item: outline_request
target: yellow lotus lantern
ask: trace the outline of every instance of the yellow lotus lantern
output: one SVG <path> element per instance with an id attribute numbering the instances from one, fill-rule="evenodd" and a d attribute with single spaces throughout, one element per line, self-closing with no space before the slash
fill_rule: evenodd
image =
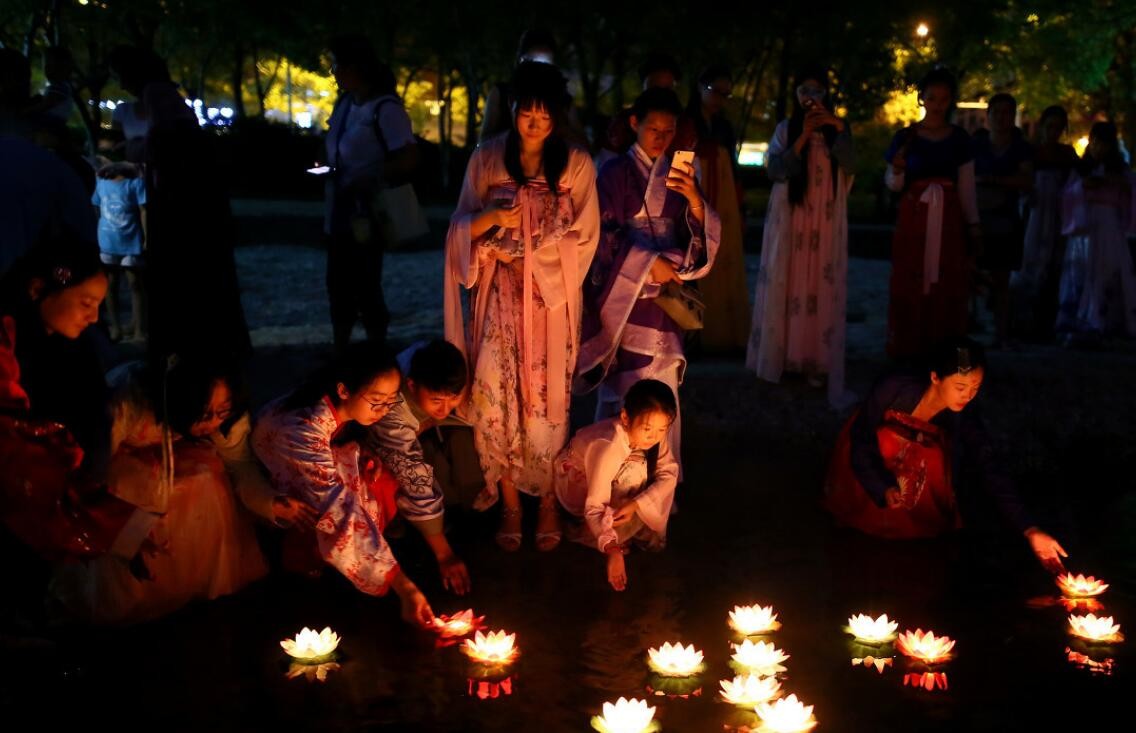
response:
<path id="1" fill-rule="evenodd" d="M 461 648 L 463 652 L 474 661 L 482 664 L 499 665 L 506 665 L 515 660 L 519 653 L 515 645 L 515 634 L 508 634 L 503 630 L 485 634 L 478 630 L 473 639 L 466 639 Z"/>
<path id="2" fill-rule="evenodd" d="M 328 627 L 319 632 L 305 627 L 292 639 L 281 640 L 280 645 L 288 655 L 304 663 L 317 663 L 328 660 L 334 653 L 340 641 L 340 637 Z"/>
<path id="3" fill-rule="evenodd" d="M 920 673 L 909 673 L 904 675 L 903 685 L 920 688 L 927 691 L 942 690 L 948 690 L 948 681 L 946 673 L 942 672 L 924 672 Z"/>
<path id="4" fill-rule="evenodd" d="M 1116 642 L 1123 641 L 1123 636 L 1120 632 L 1120 626 L 1114 622 L 1112 617 L 1098 617 L 1094 614 L 1090 613 L 1086 615 L 1070 615 L 1068 619 L 1071 633 L 1086 640 L 1098 642 Z"/>
<path id="5" fill-rule="evenodd" d="M 733 661 L 751 673 L 761 676 L 770 676 L 787 669 L 781 664 L 790 657 L 771 643 L 763 641 L 753 642 L 747 639 L 741 644 L 733 644 L 735 652 L 732 656 Z"/>
<path id="6" fill-rule="evenodd" d="M 1070 598 L 1088 598 L 1097 596 L 1105 592 L 1109 585 L 1094 577 L 1081 574 L 1075 576 L 1070 573 L 1066 573 L 1057 577 L 1056 581 L 1064 596 Z"/>
<path id="7" fill-rule="evenodd" d="M 614 703 L 603 703 L 603 714 L 592 719 L 592 727 L 601 733 L 647 733 L 658 728 L 657 723 L 653 720 L 656 708 L 647 705 L 646 701 L 635 699 L 626 699 L 621 697 Z"/>
<path id="8" fill-rule="evenodd" d="M 703 653 L 691 645 L 685 647 L 680 643 L 664 643 L 661 647 L 648 649 L 649 667 L 658 674 L 669 677 L 687 677 L 699 673 L 703 668 Z"/>
<path id="9" fill-rule="evenodd" d="M 463 637 L 481 628 L 484 616 L 474 617 L 472 609 L 467 609 L 451 616 L 441 615 L 437 616 L 434 621 L 434 629 L 444 638 L 454 638 Z"/>
<path id="10" fill-rule="evenodd" d="M 878 644 L 890 641 L 895 638 L 895 633 L 898 627 L 898 623 L 889 619 L 886 613 L 874 619 L 864 614 L 858 614 L 850 617 L 848 627 L 845 629 L 859 641 L 873 644 Z"/>
<path id="11" fill-rule="evenodd" d="M 793 694 L 785 698 L 778 700 L 771 704 L 765 703 L 755 706 L 755 711 L 763 723 L 759 729 L 768 733 L 802 733 L 811 729 L 819 723 L 813 715 L 813 705 L 805 705 Z"/>
<path id="12" fill-rule="evenodd" d="M 729 624 L 731 628 L 743 636 L 750 636 L 770 633 L 779 629 L 781 625 L 777 620 L 778 616 L 772 606 L 748 605 L 750 606 L 737 606 L 729 614 Z"/>
<path id="13" fill-rule="evenodd" d="M 861 658 L 852 658 L 851 662 L 854 667 L 859 666 L 863 666 L 867 668 L 875 668 L 881 675 L 885 668 L 893 665 L 894 661 L 892 657 L 879 658 L 871 656 Z"/>
<path id="14" fill-rule="evenodd" d="M 773 677 L 764 677 L 751 674 L 743 676 L 737 676 L 732 680 L 720 680 L 722 698 L 727 702 L 736 705 L 751 707 L 772 700 L 780 693 L 781 684 Z"/>
<path id="15" fill-rule="evenodd" d="M 914 632 L 906 631 L 899 635 L 897 641 L 897 647 L 904 655 L 930 663 L 945 661 L 949 658 L 956 642 L 945 635 L 936 637 L 932 631 L 923 632 L 921 628 Z"/>

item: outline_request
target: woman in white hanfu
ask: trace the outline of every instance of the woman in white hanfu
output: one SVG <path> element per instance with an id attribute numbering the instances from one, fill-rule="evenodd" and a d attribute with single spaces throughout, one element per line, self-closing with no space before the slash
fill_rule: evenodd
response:
<path id="1" fill-rule="evenodd" d="M 794 115 L 777 125 L 766 156 L 767 171 L 774 184 L 768 206 L 746 363 L 762 379 L 778 383 L 784 372 L 802 373 L 817 387 L 827 381 L 829 400 L 836 405 L 843 403 L 847 261 L 847 196 L 852 184 L 854 153 L 849 126 L 830 111 L 827 102 L 827 72 L 820 70 L 799 74 Z"/>
<path id="2" fill-rule="evenodd" d="M 514 128 L 479 145 L 469 163 L 460 199 L 448 232 L 445 279 L 445 319 L 447 340 L 465 347 L 473 376 L 466 413 L 473 426 L 488 490 L 480 505 L 494 503 L 499 486 L 504 509 L 497 544 L 511 552 L 521 545 L 521 491 L 541 498 L 536 540 L 538 550 L 553 550 L 561 539 L 556 498 L 552 492 L 552 461 L 567 441 L 569 432 L 569 390 L 578 352 L 582 285 L 598 242 L 599 223 L 594 166 L 586 151 L 569 146 L 559 134 L 566 91 L 563 75 L 552 65 L 526 61 L 519 66 L 512 84 Z M 461 304 L 461 286 L 471 290 L 470 323 L 466 326 Z"/>

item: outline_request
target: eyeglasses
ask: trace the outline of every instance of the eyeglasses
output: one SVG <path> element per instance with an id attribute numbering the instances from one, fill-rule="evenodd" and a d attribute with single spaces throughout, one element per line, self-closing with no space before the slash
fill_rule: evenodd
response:
<path id="1" fill-rule="evenodd" d="M 704 87 L 705 91 L 709 92 L 713 94 L 721 97 L 727 100 L 733 99 L 732 90 L 728 90 L 724 91 L 709 85 Z"/>
<path id="2" fill-rule="evenodd" d="M 387 411 L 402 403 L 404 401 L 401 395 L 397 395 L 393 400 L 379 403 L 369 401 L 364 398 L 364 400 L 373 412 Z"/>
<path id="3" fill-rule="evenodd" d="M 215 411 L 209 408 L 200 418 L 200 422 L 210 422 L 216 420 L 223 422 L 227 420 L 231 417 L 233 411 L 232 406 Z"/>

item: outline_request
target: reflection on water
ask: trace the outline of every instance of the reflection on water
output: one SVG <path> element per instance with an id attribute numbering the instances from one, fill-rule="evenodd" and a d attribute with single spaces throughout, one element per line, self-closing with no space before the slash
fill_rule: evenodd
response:
<path id="1" fill-rule="evenodd" d="M 645 688 L 649 695 L 671 699 L 686 699 L 701 696 L 703 683 L 702 677 L 698 675 L 683 677 L 673 677 L 660 674 L 652 673 L 648 678 Z"/>
<path id="2" fill-rule="evenodd" d="M 311 664 L 296 662 L 292 662 L 286 674 L 286 679 L 294 679 L 302 677 L 308 682 L 318 682 L 323 683 L 327 681 L 328 675 L 332 672 L 340 670 L 341 666 L 335 662 L 327 662 L 315 664 Z"/>
<path id="3" fill-rule="evenodd" d="M 927 671 L 919 673 L 911 672 L 903 674 L 903 686 L 921 688 L 927 691 L 944 690 L 948 690 L 948 680 L 946 672 L 938 672 Z"/>
<path id="4" fill-rule="evenodd" d="M 1068 662 L 1075 667 L 1097 675 L 1110 676 L 1114 673 L 1115 662 L 1113 658 L 1100 655 L 1095 656 L 1077 651 L 1067 646 L 1065 650 Z"/>
<path id="5" fill-rule="evenodd" d="M 514 691 L 514 678 L 510 676 L 499 680 L 468 678 L 468 696 L 482 700 L 495 699 L 512 695 Z"/>
<path id="6" fill-rule="evenodd" d="M 885 668 L 893 666 L 894 658 L 890 657 L 879 658 L 871 656 L 861 658 L 852 658 L 851 663 L 853 667 L 862 666 L 868 668 L 875 668 L 881 675 Z"/>

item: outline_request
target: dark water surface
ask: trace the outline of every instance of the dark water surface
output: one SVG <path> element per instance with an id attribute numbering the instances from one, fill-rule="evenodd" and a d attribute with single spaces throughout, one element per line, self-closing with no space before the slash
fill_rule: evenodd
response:
<path id="1" fill-rule="evenodd" d="M 330 572 L 319 582 L 277 575 L 232 598 L 196 605 L 162 621 L 132 629 L 56 632 L 48 643 L 10 648 L 0 676 L 1 730 L 40 730 L 585 731 L 603 703 L 624 695 L 650 699 L 664 731 L 722 731 L 754 720 L 718 698 L 719 680 L 732 678 L 727 617 L 734 604 L 774 604 L 784 626 L 771 637 L 789 655 L 782 689 L 814 705 L 820 731 L 1071 731 L 1130 730 L 1135 662 L 1131 642 L 1093 649 L 1072 645 L 1052 580 L 1033 562 L 1020 538 L 988 531 L 931 542 L 879 542 L 833 530 L 815 505 L 836 423 L 783 441 L 758 418 L 742 429 L 727 407 L 687 411 L 686 474 L 666 551 L 628 557 L 629 589 L 619 595 L 608 588 L 599 552 L 568 543 L 546 556 L 531 548 L 531 528 L 520 554 L 504 554 L 492 544 L 493 515 L 459 526 L 453 541 L 470 566 L 475 590 L 466 600 L 445 593 L 419 539 L 411 535 L 396 547 L 408 574 L 422 585 L 438 614 L 474 608 L 491 628 L 516 632 L 521 655 L 506 677 L 480 678 L 456 647 L 437 648 L 434 635 L 412 630 L 398 620 L 396 600 L 363 597 Z M 910 686 L 925 670 L 896 657 L 881 671 L 851 662 L 866 655 L 842 630 L 850 613 L 889 613 L 905 629 L 928 628 L 958 640 L 953 661 L 932 670 L 931 690 Z M 1102 601 L 1131 638 L 1136 631 L 1130 582 L 1112 576 L 1126 561 L 1092 544 L 1116 503 L 1102 504 L 1094 524 L 1086 524 L 1071 567 L 1115 582 Z M 304 627 L 328 626 L 343 636 L 338 663 L 323 682 L 288 677 L 289 663 L 277 642 Z M 705 652 L 707 667 L 694 691 L 650 679 L 645 650 L 667 641 L 690 642 Z M 707 404 L 729 385 L 713 376 L 696 376 L 687 388 L 687 402 Z M 1088 671 L 1067 661 L 1068 648 L 1115 662 L 1110 675 Z M 1076 457 L 1053 454 L 1053 465 L 1070 475 Z"/>

